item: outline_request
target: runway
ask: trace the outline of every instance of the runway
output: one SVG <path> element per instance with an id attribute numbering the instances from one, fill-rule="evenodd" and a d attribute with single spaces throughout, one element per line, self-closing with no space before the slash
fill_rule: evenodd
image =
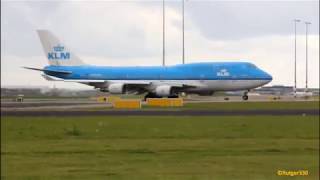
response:
<path id="1" fill-rule="evenodd" d="M 311 115 L 315 115 L 319 116 L 319 109 L 296 109 L 294 110 L 231 110 L 233 111 L 227 110 L 121 110 L 87 111 L 72 110 L 64 111 L 50 111 L 46 110 L 42 111 L 1 111 L 1 116 L 18 116 L 22 117 L 27 116 L 56 116 L 60 117 L 67 116 L 240 116 L 255 116 L 262 115 L 279 116 L 296 115 L 307 116 Z"/>
<path id="2" fill-rule="evenodd" d="M 100 103 L 92 102 L 52 102 L 48 101 L 50 102 L 28 102 L 18 103 L 14 102 L 8 103 L 9 102 L 1 103 L 1 107 L 4 108 L 20 108 L 43 107 L 51 107 L 55 106 L 59 107 L 64 106 L 83 105 L 93 105 L 98 104 Z"/>
<path id="3" fill-rule="evenodd" d="M 305 116 L 308 115 L 319 115 L 319 106 L 315 105 L 307 108 L 304 106 L 310 106 L 310 102 L 299 99 L 294 101 L 288 101 L 288 105 L 284 100 L 289 100 L 282 97 L 282 101 L 265 101 L 258 103 L 253 97 L 251 101 L 247 102 L 240 101 L 239 97 L 232 97 L 232 100 L 224 101 L 222 97 L 215 97 L 204 99 L 201 98 L 193 100 L 188 99 L 185 102 L 186 107 L 180 108 L 170 108 L 166 109 L 162 108 L 145 108 L 145 102 L 141 103 L 144 105 L 142 109 L 135 110 L 119 109 L 112 109 L 112 105 L 109 103 L 99 103 L 94 100 L 84 99 L 28 99 L 24 102 L 14 102 L 7 100 L 1 100 L 1 116 L 61 116 L 240 116 L 248 116 L 269 115 L 274 116 L 297 115 Z M 289 104 L 293 102 L 299 102 L 295 106 Z M 243 107 L 239 107 L 239 103 L 243 103 Z M 283 106 L 276 106 L 279 102 Z M 233 105 L 236 109 L 230 109 Z M 252 103 L 258 106 L 249 105 Z"/>

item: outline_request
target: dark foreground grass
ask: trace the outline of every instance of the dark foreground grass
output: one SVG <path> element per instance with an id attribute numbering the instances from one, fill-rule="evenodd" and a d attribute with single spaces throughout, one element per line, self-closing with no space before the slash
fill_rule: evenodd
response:
<path id="1" fill-rule="evenodd" d="M 252 102 L 248 101 L 249 102 L 219 102 L 199 103 L 189 103 L 185 104 L 183 108 L 188 109 L 211 109 L 232 110 L 260 110 L 277 109 L 281 109 L 285 110 L 290 109 L 319 109 L 320 103 L 319 105 L 319 101 L 292 101 L 288 102 L 282 101 L 259 102 Z"/>
<path id="2" fill-rule="evenodd" d="M 319 179 L 319 116 L 286 116 L 214 117 L 183 117 L 178 117 L 28 117 L 24 118 L 16 117 L 3 117 L 1 121 L 1 163 L 2 179 L 156 179 L 293 179 Z M 277 170 L 309 170 L 309 176 L 303 177 L 280 177 L 276 175 Z"/>

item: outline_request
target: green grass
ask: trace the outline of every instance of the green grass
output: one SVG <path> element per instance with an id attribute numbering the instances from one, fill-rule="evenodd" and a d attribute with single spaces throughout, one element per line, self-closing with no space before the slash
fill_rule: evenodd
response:
<path id="1" fill-rule="evenodd" d="M 241 110 L 245 109 L 252 110 L 276 109 L 319 109 L 319 101 L 298 101 L 284 102 L 280 101 L 278 102 L 225 102 L 205 103 L 189 103 L 185 104 L 184 108 L 189 109 L 213 109 L 232 110 Z"/>
<path id="2" fill-rule="evenodd" d="M 277 170 L 309 170 L 309 176 L 303 179 L 319 179 L 319 116 L 273 116 L 193 117 L 112 117 L 1 117 L 1 163 L 2 179 L 156 179 L 287 179 L 276 175 Z"/>

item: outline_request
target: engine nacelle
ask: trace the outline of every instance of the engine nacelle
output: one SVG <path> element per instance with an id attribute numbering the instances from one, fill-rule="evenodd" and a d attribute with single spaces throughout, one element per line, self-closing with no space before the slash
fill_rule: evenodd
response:
<path id="1" fill-rule="evenodd" d="M 156 95 L 164 97 L 162 96 L 168 96 L 172 95 L 172 87 L 168 85 L 162 85 L 157 87 L 156 87 L 155 91 Z"/>
<path id="2" fill-rule="evenodd" d="M 108 91 L 112 94 L 124 94 L 125 92 L 125 85 L 120 83 L 116 83 L 118 84 L 110 84 L 108 87 Z"/>

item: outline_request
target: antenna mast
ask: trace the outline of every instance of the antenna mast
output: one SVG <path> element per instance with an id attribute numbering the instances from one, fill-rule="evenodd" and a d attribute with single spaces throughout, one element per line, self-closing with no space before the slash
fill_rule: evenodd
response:
<path id="1" fill-rule="evenodd" d="M 163 0 L 163 53 L 162 66 L 165 66 L 165 0 Z"/>

